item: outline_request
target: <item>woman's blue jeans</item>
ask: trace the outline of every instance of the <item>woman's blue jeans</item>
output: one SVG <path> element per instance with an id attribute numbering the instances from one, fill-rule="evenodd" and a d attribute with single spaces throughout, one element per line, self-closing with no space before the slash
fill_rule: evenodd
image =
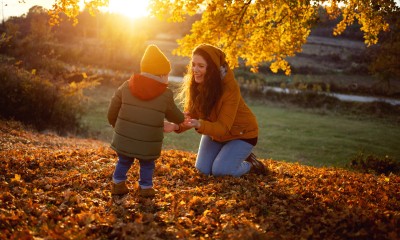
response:
<path id="1" fill-rule="evenodd" d="M 235 177 L 239 177 L 249 172 L 251 164 L 245 160 L 250 154 L 252 151 L 254 146 L 242 140 L 232 140 L 224 143 L 220 143 L 212 140 L 208 135 L 202 135 L 200 143 L 197 157 L 195 165 L 198 170 L 204 174 L 209 175 L 219 176 L 230 175 Z"/>
<path id="2" fill-rule="evenodd" d="M 139 176 L 139 186 L 143 189 L 153 187 L 153 175 L 155 167 L 155 160 L 144 160 L 138 159 L 140 167 Z M 132 165 L 135 159 L 135 158 L 131 157 L 123 156 L 125 155 L 118 154 L 118 162 L 117 162 L 115 170 L 113 174 L 113 182 L 115 183 L 119 183 L 127 180 L 127 173 Z"/>

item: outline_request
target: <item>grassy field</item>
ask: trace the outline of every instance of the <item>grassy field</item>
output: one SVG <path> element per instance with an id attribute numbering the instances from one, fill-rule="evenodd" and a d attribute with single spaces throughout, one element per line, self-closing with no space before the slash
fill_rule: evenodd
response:
<path id="1" fill-rule="evenodd" d="M 361 151 L 381 156 L 389 155 L 400 161 L 400 126 L 379 120 L 352 117 L 348 116 L 340 116 L 333 114 L 322 114 L 308 110 L 290 107 L 278 107 L 273 105 L 252 103 L 250 106 L 256 115 L 259 123 L 260 131 L 259 141 L 255 149 L 255 154 L 264 159 L 271 158 L 275 160 L 291 162 L 298 162 L 302 164 L 316 166 L 331 166 L 344 167 L 352 157 Z M 88 92 L 91 97 L 90 106 L 84 120 L 95 137 L 104 141 L 110 141 L 112 134 L 112 128 L 107 124 L 106 113 L 109 102 L 115 88 L 101 86 Z M 164 144 L 164 149 L 173 149 L 197 152 L 200 137 L 193 129 L 181 134 L 170 133 L 165 135 Z"/>
<path id="2" fill-rule="evenodd" d="M 398 148 L 400 141 L 398 137 L 400 133 L 400 128 L 397 126 L 385 124 L 383 122 L 371 120 L 361 120 L 344 116 L 330 115 L 325 115 L 292 108 L 281 108 L 257 105 L 252 107 L 258 119 L 260 127 L 260 141 L 256 150 L 260 157 L 293 162 L 298 162 L 302 164 L 317 166 L 344 166 L 356 154 L 361 151 L 381 155 L 400 156 L 400 149 Z"/>

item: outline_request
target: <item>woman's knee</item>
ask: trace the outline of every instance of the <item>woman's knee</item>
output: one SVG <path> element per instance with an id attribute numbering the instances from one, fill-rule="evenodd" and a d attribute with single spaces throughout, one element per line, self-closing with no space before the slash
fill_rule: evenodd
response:
<path id="1" fill-rule="evenodd" d="M 203 174 L 208 175 L 212 174 L 211 173 L 211 170 L 203 165 L 199 164 L 196 163 L 195 166 L 197 170 Z"/>
<path id="2" fill-rule="evenodd" d="M 232 173 L 230 170 L 225 167 L 218 167 L 214 165 L 213 164 L 212 173 L 210 173 L 214 176 L 221 176 L 232 175 Z"/>
<path id="3" fill-rule="evenodd" d="M 211 166 L 205 165 L 198 162 L 196 162 L 195 166 L 197 170 L 203 174 L 207 175 L 220 176 L 231 175 L 227 170 L 226 168 L 222 167 L 218 167 L 214 164 Z"/>

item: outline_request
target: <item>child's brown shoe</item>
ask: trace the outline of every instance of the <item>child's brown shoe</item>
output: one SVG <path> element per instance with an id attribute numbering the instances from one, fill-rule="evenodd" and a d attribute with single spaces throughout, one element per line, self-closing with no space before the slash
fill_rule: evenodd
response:
<path id="1" fill-rule="evenodd" d="M 139 187 L 139 195 L 140 197 L 149 198 L 153 198 L 157 192 L 155 189 L 151 188 L 149 188 L 143 189 Z"/>
<path id="2" fill-rule="evenodd" d="M 123 195 L 129 193 L 129 189 L 127 188 L 126 183 L 124 180 L 123 182 L 117 183 L 119 184 L 112 183 L 111 192 L 112 195 Z"/>

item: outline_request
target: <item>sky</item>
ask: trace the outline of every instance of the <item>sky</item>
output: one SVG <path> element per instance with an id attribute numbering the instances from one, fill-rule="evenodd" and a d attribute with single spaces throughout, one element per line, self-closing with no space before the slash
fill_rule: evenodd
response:
<path id="1" fill-rule="evenodd" d="M 1 19 L 7 20 L 11 16 L 20 16 L 27 13 L 31 7 L 36 5 L 41 6 L 47 9 L 51 9 L 53 4 L 54 4 L 55 0 L 24 0 L 26 3 L 19 3 L 23 0 L 0 0 L 1 8 Z M 141 17 L 147 15 L 147 10 L 148 0 L 109 0 L 109 12 L 120 13 L 132 18 Z"/>
<path id="2" fill-rule="evenodd" d="M 2 5 L 1 19 L 7 20 L 10 16 L 20 16 L 23 14 L 27 13 L 32 6 L 36 5 L 43 6 L 44 8 L 51 9 L 53 2 L 54 4 L 54 0 L 25 0 L 25 3 L 19 3 L 19 0 L 0 0 Z"/>
<path id="3" fill-rule="evenodd" d="M 18 3 L 23 0 L 0 0 L 1 6 L 1 19 L 7 20 L 11 16 L 20 16 L 27 13 L 32 6 L 37 5 L 42 6 L 47 9 L 51 9 L 53 4 L 56 0 L 24 0 L 26 3 Z M 120 13 L 132 18 L 140 17 L 145 16 L 147 12 L 147 8 L 148 0 L 109 0 L 109 12 Z M 400 6 L 400 0 L 396 0 L 397 5 Z"/>

